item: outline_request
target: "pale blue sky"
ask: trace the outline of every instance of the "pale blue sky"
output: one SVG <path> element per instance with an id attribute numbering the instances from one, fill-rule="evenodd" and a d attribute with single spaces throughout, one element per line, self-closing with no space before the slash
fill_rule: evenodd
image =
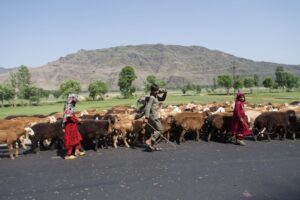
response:
<path id="1" fill-rule="evenodd" d="M 153 44 L 160 43 L 164 44 L 197 45 L 226 52 L 237 56 L 251 59 L 257 61 L 267 61 L 288 64 L 300 64 L 300 1 L 295 0 L 173 0 L 46 0 L 0 0 L 0 67 L 15 67 L 23 64 L 31 67 L 40 66 L 81 49 L 91 50 L 124 45 Z"/>

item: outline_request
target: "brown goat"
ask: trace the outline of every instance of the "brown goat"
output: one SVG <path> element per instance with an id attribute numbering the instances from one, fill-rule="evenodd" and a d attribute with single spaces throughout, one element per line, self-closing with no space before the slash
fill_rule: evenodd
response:
<path id="1" fill-rule="evenodd" d="M 18 157 L 18 147 L 16 144 L 16 143 L 19 138 L 27 133 L 30 135 L 33 135 L 33 131 L 28 127 L 24 128 L 22 124 L 18 125 L 20 126 L 15 126 L 8 128 L 4 130 L 0 130 L 0 143 L 3 143 L 8 145 L 9 153 L 9 155 L 12 160 L 14 159 L 13 150 L 14 146 L 16 147 L 15 154 L 16 157 Z"/>
<path id="2" fill-rule="evenodd" d="M 202 127 L 207 116 L 207 113 L 196 113 L 182 112 L 184 113 L 180 113 L 175 116 L 174 119 L 175 120 L 173 124 L 175 128 L 178 132 L 179 130 L 179 138 L 177 138 L 177 142 L 180 143 L 180 142 L 184 142 L 185 139 L 184 138 L 186 132 L 191 131 L 195 133 L 196 133 L 195 141 L 199 141 L 199 139 L 200 131 Z"/>

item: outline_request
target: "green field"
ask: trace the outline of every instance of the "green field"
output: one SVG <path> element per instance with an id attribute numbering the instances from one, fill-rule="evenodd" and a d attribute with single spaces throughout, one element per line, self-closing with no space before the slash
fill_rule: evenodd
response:
<path id="1" fill-rule="evenodd" d="M 62 112 L 63 107 L 64 103 L 60 102 L 61 103 L 53 102 L 54 101 L 46 103 L 44 101 L 41 105 L 37 106 L 10 107 L 0 107 L 0 118 L 3 118 L 9 115 L 23 115 L 44 114 L 48 114 L 54 112 Z M 184 96 L 177 91 L 172 91 L 168 96 L 164 104 L 167 105 L 184 104 L 192 102 L 199 103 L 221 102 L 230 101 L 234 99 L 233 95 L 218 95 L 206 94 L 194 95 L 192 94 Z M 246 94 L 246 98 L 247 102 L 265 104 L 270 102 L 275 103 L 289 103 L 293 101 L 298 101 L 300 96 L 300 92 L 299 91 L 295 92 L 278 92 L 274 93 L 260 92 L 256 92 L 252 94 Z M 114 97 L 108 100 L 102 101 L 83 101 L 78 103 L 75 110 L 80 111 L 86 109 L 94 109 L 101 110 L 108 109 L 114 106 L 121 105 L 136 105 L 137 98 L 127 99 L 123 99 Z"/>

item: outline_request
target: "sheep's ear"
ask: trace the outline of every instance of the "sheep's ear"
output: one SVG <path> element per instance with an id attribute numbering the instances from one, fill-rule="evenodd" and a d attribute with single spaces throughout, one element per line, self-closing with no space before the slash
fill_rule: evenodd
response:
<path id="1" fill-rule="evenodd" d="M 33 136 L 34 135 L 34 131 L 29 127 L 25 127 L 24 129 L 28 135 Z"/>
<path id="2" fill-rule="evenodd" d="M 49 116 L 48 119 L 49 117 L 49 122 L 52 123 L 56 122 L 58 120 L 53 116 Z"/>

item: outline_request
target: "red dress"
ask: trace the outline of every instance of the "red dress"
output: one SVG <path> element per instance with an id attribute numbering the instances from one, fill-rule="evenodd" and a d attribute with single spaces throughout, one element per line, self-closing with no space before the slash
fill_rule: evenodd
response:
<path id="1" fill-rule="evenodd" d="M 247 124 L 247 119 L 244 110 L 244 103 L 239 100 L 236 100 L 235 106 L 233 114 L 233 123 L 232 127 L 233 135 L 239 137 L 240 139 L 244 139 L 242 138 L 251 134 L 249 133 L 251 133 Z M 241 118 L 242 119 L 244 123 L 241 122 Z"/>
<path id="2" fill-rule="evenodd" d="M 79 131 L 78 132 L 77 123 L 77 118 L 73 115 L 70 117 L 68 117 L 67 121 L 65 124 L 64 142 L 64 145 L 66 149 L 68 149 L 74 147 L 75 145 L 79 145 L 82 140 L 82 138 Z"/>

